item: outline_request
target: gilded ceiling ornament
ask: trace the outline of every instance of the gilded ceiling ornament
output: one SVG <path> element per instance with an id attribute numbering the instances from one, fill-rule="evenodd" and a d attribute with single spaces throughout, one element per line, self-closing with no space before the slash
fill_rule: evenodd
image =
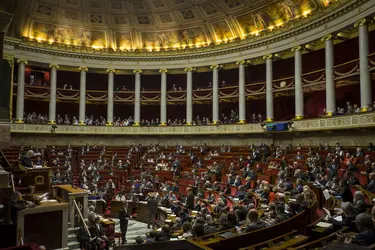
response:
<path id="1" fill-rule="evenodd" d="M 294 47 L 290 50 L 293 52 L 298 51 L 300 51 L 304 48 L 301 46 L 298 46 Z"/>
<path id="2" fill-rule="evenodd" d="M 221 69 L 222 67 L 222 65 L 214 65 L 210 66 L 210 69 Z"/>
<path id="3" fill-rule="evenodd" d="M 140 69 L 134 69 L 133 72 L 135 74 L 141 74 L 142 72 L 142 70 Z"/>
<path id="4" fill-rule="evenodd" d="M 159 73 L 168 73 L 168 69 L 161 69 L 160 68 Z"/>
<path id="5" fill-rule="evenodd" d="M 333 39 L 333 38 L 332 34 L 329 34 L 321 38 L 321 41 L 325 41 Z"/>
<path id="6" fill-rule="evenodd" d="M 109 69 L 107 69 L 106 72 L 109 73 L 114 73 L 117 71 L 115 69 L 111 68 Z"/>
<path id="7" fill-rule="evenodd" d="M 246 61 L 244 60 L 239 60 L 241 61 L 237 61 L 236 64 L 237 65 L 242 65 L 246 64 Z"/>
<path id="8" fill-rule="evenodd" d="M 364 18 L 360 20 L 355 23 L 354 26 L 354 27 L 358 28 L 356 27 L 362 26 L 368 24 L 368 20 L 365 18 Z"/>

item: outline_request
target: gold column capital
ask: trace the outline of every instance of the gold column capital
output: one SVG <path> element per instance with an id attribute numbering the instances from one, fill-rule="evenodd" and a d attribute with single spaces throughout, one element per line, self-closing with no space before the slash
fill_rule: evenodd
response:
<path id="1" fill-rule="evenodd" d="M 323 37 L 321 39 L 322 42 L 329 40 L 332 40 L 333 39 L 333 35 L 331 34 L 327 34 L 329 35 L 326 35 Z"/>
<path id="2" fill-rule="evenodd" d="M 50 68 L 54 68 L 58 69 L 59 67 L 59 65 L 57 64 L 49 64 L 49 65 Z"/>
<path id="3" fill-rule="evenodd" d="M 161 69 L 160 68 L 159 73 L 168 73 L 169 72 L 168 69 Z"/>
<path id="4" fill-rule="evenodd" d="M 221 69 L 222 67 L 222 65 L 221 65 L 215 64 L 217 65 L 212 65 L 211 64 L 210 69 L 214 70 L 212 69 Z"/>
<path id="5" fill-rule="evenodd" d="M 28 61 L 24 59 L 19 59 L 18 58 L 17 63 L 24 63 L 26 66 L 28 63 Z"/>
<path id="6" fill-rule="evenodd" d="M 83 71 L 87 72 L 88 70 L 88 68 L 83 66 L 80 66 L 78 69 L 80 72 Z"/>
<path id="7" fill-rule="evenodd" d="M 248 62 L 245 60 L 240 60 L 236 62 L 236 65 L 246 65 Z"/>
<path id="8" fill-rule="evenodd" d="M 370 22 L 365 18 L 364 18 L 360 20 L 355 23 L 354 26 L 355 28 L 365 25 L 366 25 Z"/>
<path id="9" fill-rule="evenodd" d="M 267 54 L 269 55 L 264 55 L 263 58 L 265 60 L 270 59 L 274 59 L 275 57 L 275 55 L 271 54 Z"/>
<path id="10" fill-rule="evenodd" d="M 142 70 L 140 69 L 134 69 L 133 72 L 134 74 L 138 74 L 136 73 L 141 74 L 142 72 Z"/>
<path id="11" fill-rule="evenodd" d="M 114 73 L 117 71 L 115 70 L 116 69 L 110 68 L 105 71 L 108 73 Z"/>
<path id="12" fill-rule="evenodd" d="M 190 67 L 189 68 L 185 68 L 184 71 L 187 72 L 192 72 L 196 71 L 196 68 Z"/>
<path id="13" fill-rule="evenodd" d="M 303 47 L 301 46 L 296 46 L 292 48 L 291 51 L 293 52 L 298 51 L 302 51 L 303 49 Z"/>

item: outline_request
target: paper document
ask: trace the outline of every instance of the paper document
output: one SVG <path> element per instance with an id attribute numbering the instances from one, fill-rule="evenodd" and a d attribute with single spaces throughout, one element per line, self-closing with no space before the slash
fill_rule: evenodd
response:
<path id="1" fill-rule="evenodd" d="M 342 222 L 343 221 L 343 217 L 341 215 L 339 216 L 334 217 L 335 220 L 339 222 Z"/>
<path id="2" fill-rule="evenodd" d="M 326 188 L 324 191 L 323 189 L 323 194 L 325 199 L 327 200 L 331 198 L 331 197 L 328 190 Z"/>
<path id="3" fill-rule="evenodd" d="M 317 223 L 317 225 L 318 227 L 327 228 L 331 227 L 333 225 L 331 223 L 321 222 Z"/>

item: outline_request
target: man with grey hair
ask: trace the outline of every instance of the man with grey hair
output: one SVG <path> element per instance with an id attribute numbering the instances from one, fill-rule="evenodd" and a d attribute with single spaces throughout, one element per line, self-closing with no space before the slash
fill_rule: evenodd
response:
<path id="1" fill-rule="evenodd" d="M 368 246 L 375 243 L 375 230 L 373 222 L 371 216 L 365 213 L 360 213 L 362 214 L 357 215 L 355 221 L 355 222 L 360 233 L 355 236 L 354 237 L 351 242 L 357 244 L 364 246 Z"/>
<path id="2" fill-rule="evenodd" d="M 365 200 L 365 196 L 363 192 L 361 191 L 356 191 L 354 194 L 353 204 L 355 209 L 359 212 L 357 213 L 362 213 L 366 211 L 366 207 L 367 207 Z"/>
<path id="3" fill-rule="evenodd" d="M 329 222 L 333 224 L 336 228 L 340 228 L 344 226 L 349 226 L 353 225 L 352 223 L 355 219 L 358 214 L 358 211 L 354 209 L 354 207 L 352 203 L 348 202 L 344 202 L 343 204 L 342 202 L 341 208 L 343 212 L 342 216 L 342 220 L 337 220 L 337 217 L 329 217 Z M 355 229 L 356 228 L 352 229 L 355 230 Z"/>

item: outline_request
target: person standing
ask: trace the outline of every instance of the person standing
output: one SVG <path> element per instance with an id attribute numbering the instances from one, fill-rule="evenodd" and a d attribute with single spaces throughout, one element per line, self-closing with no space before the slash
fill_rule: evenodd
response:
<path id="1" fill-rule="evenodd" d="M 186 208 L 190 209 L 188 210 L 193 210 L 194 208 L 194 194 L 192 189 L 190 188 L 188 188 L 188 195 L 186 201 Z"/>
<path id="2" fill-rule="evenodd" d="M 149 213 L 148 223 L 147 227 L 150 228 L 150 223 L 152 220 L 153 228 L 155 228 L 155 220 L 158 204 L 156 198 L 155 200 L 155 195 L 154 193 L 150 193 L 150 195 L 147 204 L 148 209 Z"/>
<path id="3" fill-rule="evenodd" d="M 129 213 L 128 212 L 128 205 L 126 201 L 124 201 L 123 203 L 122 201 L 122 206 L 119 212 L 120 227 L 121 233 L 122 244 L 124 244 L 127 242 L 126 237 L 127 230 L 128 226 L 128 220 L 130 217 Z"/>

